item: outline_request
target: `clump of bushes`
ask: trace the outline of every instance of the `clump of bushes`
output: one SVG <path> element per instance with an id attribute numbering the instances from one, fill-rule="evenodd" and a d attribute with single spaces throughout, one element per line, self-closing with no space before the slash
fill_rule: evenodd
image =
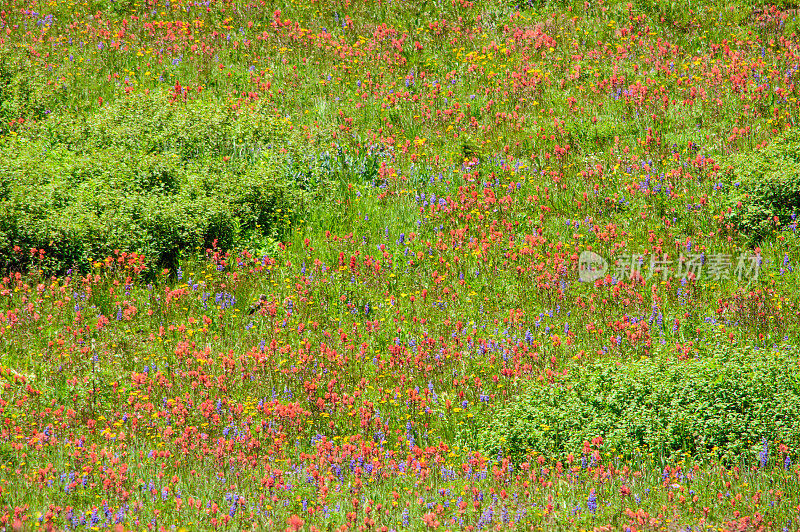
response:
<path id="1" fill-rule="evenodd" d="M 118 249 L 143 253 L 153 267 L 174 266 L 181 251 L 210 246 L 214 241 L 224 249 L 244 240 L 264 244 L 282 237 L 292 219 L 299 214 L 312 193 L 308 182 L 294 183 L 284 164 L 294 147 L 285 120 L 262 107 L 237 112 L 212 100 L 169 101 L 169 93 L 155 91 L 118 100 L 87 117 L 58 114 L 6 139 L 0 147 L 0 267 L 7 270 L 26 268 L 29 248 L 46 250 L 45 269 L 53 271 L 84 267 Z M 319 189 L 325 182 L 321 177 L 313 184 Z"/>
<path id="2" fill-rule="evenodd" d="M 491 452 L 520 457 L 530 451 L 556 457 L 580 451 L 583 442 L 601 436 L 605 439 L 604 448 L 626 457 L 647 453 L 667 457 L 684 453 L 695 455 L 710 453 L 735 461 L 765 438 L 784 442 L 794 447 L 800 444 L 800 378 L 794 370 L 798 363 L 797 353 L 788 352 L 746 351 L 720 348 L 718 352 L 687 360 L 660 358 L 626 362 L 599 361 L 553 385 L 536 383 L 501 410 L 487 415 L 476 435 L 476 444 Z"/>
<path id="3" fill-rule="evenodd" d="M 43 69 L 39 68 L 31 61 L 29 56 L 19 58 L 7 48 L 0 51 L 0 135 L 4 135 L 31 119 L 35 120 L 45 118 L 50 111 L 50 106 L 58 99 L 57 89 L 46 83 Z"/>
<path id="4" fill-rule="evenodd" d="M 800 134 L 792 129 L 772 140 L 766 148 L 748 153 L 739 154 L 733 157 L 729 176 L 728 203 L 730 210 L 727 220 L 752 241 L 758 241 L 777 228 L 792 222 L 800 212 Z"/>

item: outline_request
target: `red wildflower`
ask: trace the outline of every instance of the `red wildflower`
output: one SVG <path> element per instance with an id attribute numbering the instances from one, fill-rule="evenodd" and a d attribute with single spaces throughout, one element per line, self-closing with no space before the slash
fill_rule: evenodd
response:
<path id="1" fill-rule="evenodd" d="M 286 530 L 289 531 L 296 531 L 300 529 L 304 524 L 304 520 L 295 514 L 293 514 L 287 521 L 288 526 Z"/>

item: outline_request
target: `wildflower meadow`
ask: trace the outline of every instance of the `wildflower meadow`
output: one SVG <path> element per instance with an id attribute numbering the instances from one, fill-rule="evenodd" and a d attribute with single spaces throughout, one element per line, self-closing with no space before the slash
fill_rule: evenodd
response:
<path id="1" fill-rule="evenodd" d="M 4 530 L 375 530 L 800 531 L 800 238 L 796 233 L 800 208 L 800 45 L 797 4 L 756 0 L 285 0 L 6 0 L 0 3 L 0 527 Z"/>

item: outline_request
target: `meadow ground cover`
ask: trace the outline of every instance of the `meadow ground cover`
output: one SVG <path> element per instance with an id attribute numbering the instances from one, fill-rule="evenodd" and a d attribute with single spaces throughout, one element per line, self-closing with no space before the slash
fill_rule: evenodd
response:
<path id="1" fill-rule="evenodd" d="M 797 530 L 800 522 L 800 411 L 798 273 L 798 45 L 794 5 L 744 2 L 466 2 L 241 2 L 8 0 L 0 11 L 0 281 L 0 525 L 9 530 L 87 529 L 490 530 Z M 608 268 L 587 282 L 584 258 L 591 250 Z"/>

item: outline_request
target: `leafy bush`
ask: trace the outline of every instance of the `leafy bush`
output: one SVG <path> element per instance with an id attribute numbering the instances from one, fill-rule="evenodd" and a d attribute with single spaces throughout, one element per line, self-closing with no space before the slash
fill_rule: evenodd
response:
<path id="1" fill-rule="evenodd" d="M 788 223 L 800 213 L 800 136 L 795 130 L 791 130 L 776 138 L 764 149 L 748 153 L 738 154 L 732 158 L 728 185 L 729 193 L 728 204 L 730 208 L 729 221 L 752 240 L 757 241 L 777 227 Z"/>
<path id="2" fill-rule="evenodd" d="M 765 437 L 771 440 L 778 439 L 794 446 L 800 444 L 800 376 L 787 369 L 797 367 L 797 355 L 792 353 L 735 352 L 720 351 L 714 354 L 690 360 L 643 359 L 618 365 L 612 361 L 600 361 L 554 385 L 532 383 L 531 388 L 499 412 L 491 412 L 477 436 L 477 442 L 487 450 L 519 457 L 529 449 L 553 456 L 579 451 L 583 442 L 601 435 L 604 439 L 606 448 L 628 457 L 647 452 L 668 456 L 686 452 L 697 454 L 712 452 L 735 459 L 748 449 L 748 443 L 757 444 Z"/>
<path id="3" fill-rule="evenodd" d="M 260 106 L 238 111 L 213 98 L 200 98 L 174 101 L 174 92 L 160 90 L 133 94 L 115 101 L 86 117 L 69 114 L 55 115 L 30 132 L 33 138 L 46 141 L 52 146 L 63 146 L 75 152 L 85 153 L 100 149 L 115 147 L 137 154 L 144 153 L 173 153 L 183 161 L 213 157 L 241 158 L 251 162 L 264 154 L 274 145 L 284 145 L 289 139 L 286 121 L 268 108 Z"/>
<path id="4" fill-rule="evenodd" d="M 246 235 L 250 242 L 280 238 L 291 220 L 292 211 L 298 214 L 310 193 L 288 179 L 283 168 L 286 157 L 273 147 L 292 147 L 282 120 L 258 108 L 238 114 L 207 101 L 168 103 L 168 93 L 152 93 L 116 102 L 84 120 L 74 116 L 55 116 L 0 146 L 0 268 L 25 268 L 30 247 L 46 250 L 45 269 L 55 271 L 85 266 L 117 249 L 143 253 L 153 266 L 174 266 L 181 251 L 211 244 L 215 239 L 220 247 L 230 247 Z"/>
<path id="5" fill-rule="evenodd" d="M 42 73 L 28 60 L 19 61 L 7 50 L 1 50 L 0 55 L 0 136 L 16 128 L 19 120 L 42 119 L 50 112 L 48 105 L 52 100 L 54 90 L 45 83 Z"/>

